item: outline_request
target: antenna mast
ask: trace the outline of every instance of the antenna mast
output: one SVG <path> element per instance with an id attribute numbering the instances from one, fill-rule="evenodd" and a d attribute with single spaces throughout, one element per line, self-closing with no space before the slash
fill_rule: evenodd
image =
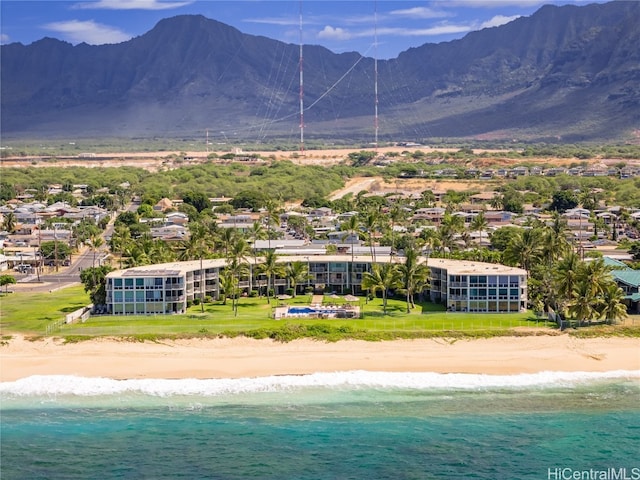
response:
<path id="1" fill-rule="evenodd" d="M 304 154 L 304 93 L 303 70 L 303 32 L 302 9 L 302 0 L 299 3 L 300 12 L 299 10 L 299 33 L 300 37 L 299 54 L 299 90 L 300 122 L 300 152 Z"/>
<path id="2" fill-rule="evenodd" d="M 378 146 L 378 132 L 379 128 L 378 107 L 378 53 L 377 49 L 378 45 L 377 30 L 377 0 L 374 4 L 374 98 L 374 122 L 375 136 L 374 145 L 377 150 Z"/>

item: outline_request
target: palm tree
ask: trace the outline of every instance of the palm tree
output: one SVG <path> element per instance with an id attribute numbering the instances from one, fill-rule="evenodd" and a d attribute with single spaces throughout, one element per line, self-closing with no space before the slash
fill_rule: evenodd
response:
<path id="1" fill-rule="evenodd" d="M 604 289 L 613 279 L 611 275 L 611 267 L 606 265 L 603 258 L 597 258 L 583 263 L 584 269 L 581 279 L 586 281 L 593 296 L 599 296 L 603 293 Z"/>
<path id="2" fill-rule="evenodd" d="M 503 257 L 506 263 L 513 265 L 517 265 L 530 272 L 534 264 L 540 260 L 542 255 L 541 234 L 541 230 L 534 228 L 532 229 L 526 229 L 521 231 L 510 240 L 504 252 Z"/>
<path id="3" fill-rule="evenodd" d="M 501 210 L 504 206 L 504 196 L 502 195 L 496 195 L 491 199 L 490 204 L 490 206 L 495 210 Z"/>
<path id="4" fill-rule="evenodd" d="M 8 212 L 8 213 L 4 215 L 3 227 L 7 232 L 12 233 L 15 231 L 16 227 L 17 220 L 15 214 L 12 212 Z"/>
<path id="5" fill-rule="evenodd" d="M 267 300 L 270 304 L 270 293 L 272 281 L 276 276 L 280 276 L 284 274 L 284 269 L 282 265 L 278 264 L 278 256 L 273 250 L 268 250 L 265 254 L 264 260 L 260 267 L 262 273 L 267 276 Z"/>
<path id="6" fill-rule="evenodd" d="M 388 218 L 390 223 L 391 235 L 391 243 L 392 251 L 396 251 L 395 238 L 395 226 L 402 223 L 406 217 L 406 214 L 402 207 L 402 205 L 398 203 L 394 203 L 390 208 L 388 214 Z"/>
<path id="7" fill-rule="evenodd" d="M 241 277 L 246 276 L 249 269 L 246 258 L 249 253 L 250 248 L 246 241 L 243 237 L 238 236 L 232 244 L 227 257 L 227 268 L 232 276 L 234 277 L 237 285 L 239 284 Z M 237 313 L 238 299 L 235 293 L 232 297 L 232 305 L 235 316 Z"/>
<path id="8" fill-rule="evenodd" d="M 600 305 L 599 313 L 601 317 L 605 319 L 606 323 L 614 323 L 618 320 L 625 319 L 628 315 L 626 306 L 623 301 L 625 295 L 623 290 L 612 280 L 604 289 Z"/>
<path id="9" fill-rule="evenodd" d="M 200 259 L 200 293 L 201 311 L 204 312 L 205 288 L 205 274 L 203 266 L 203 259 L 211 255 L 214 245 L 211 237 L 208 233 L 207 227 L 200 223 L 195 222 L 189 225 L 190 235 L 188 239 L 184 241 L 182 247 L 181 260 L 189 260 Z"/>
<path id="10" fill-rule="evenodd" d="M 598 318 L 602 300 L 606 289 L 613 281 L 610 271 L 610 268 L 606 266 L 603 259 L 599 258 L 588 262 L 582 262 L 578 270 L 576 285 L 574 289 L 573 299 L 569 309 L 580 321 L 587 320 L 590 324 L 593 319 Z"/>
<path id="11" fill-rule="evenodd" d="M 482 235 L 483 231 L 487 228 L 488 222 L 485 215 L 484 210 L 480 210 L 477 215 L 473 219 L 471 225 L 471 229 L 478 232 L 480 237 L 479 243 L 482 248 Z"/>
<path id="12" fill-rule="evenodd" d="M 567 239 L 566 233 L 567 231 L 567 225 L 566 220 L 555 210 L 552 214 L 553 221 L 551 225 L 543 228 L 543 256 L 546 260 L 547 267 L 551 268 L 554 263 L 559 259 L 564 257 L 569 254 L 571 250 L 571 246 Z"/>
<path id="13" fill-rule="evenodd" d="M 568 309 L 570 314 L 581 323 L 586 320 L 590 321 L 598 315 L 598 311 L 596 308 L 596 297 L 591 296 L 589 286 L 586 282 L 579 282 L 575 288 L 573 298 Z"/>
<path id="14" fill-rule="evenodd" d="M 88 241 L 88 242 L 93 253 L 92 263 L 92 267 L 95 267 L 96 256 L 97 252 L 104 244 L 104 240 L 99 233 L 92 233 Z"/>
<path id="15" fill-rule="evenodd" d="M 219 276 L 219 282 L 220 288 L 223 293 L 223 305 L 227 305 L 227 299 L 231 296 L 232 301 L 238 290 L 238 283 L 237 279 L 231 271 L 225 269 Z M 232 304 L 232 310 L 233 308 L 233 302 Z"/>
<path id="16" fill-rule="evenodd" d="M 445 213 L 438 231 L 438 239 L 442 250 L 448 249 L 450 253 L 452 251 L 456 248 L 455 238 L 457 234 L 461 232 L 464 228 L 464 221 L 463 217 L 452 215 L 448 213 Z"/>
<path id="17" fill-rule="evenodd" d="M 428 228 L 424 228 L 420 234 L 420 238 L 422 242 L 423 248 L 427 253 L 427 259 L 431 253 L 435 248 L 439 246 L 439 235 L 437 229 Z"/>
<path id="18" fill-rule="evenodd" d="M 153 259 L 153 263 L 166 263 L 170 262 L 175 261 L 176 257 L 175 251 L 169 246 L 167 242 L 162 239 L 154 239 L 149 246 L 148 254 L 151 259 Z"/>
<path id="19" fill-rule="evenodd" d="M 216 244 L 223 252 L 224 257 L 228 258 L 230 250 L 233 244 L 239 236 L 239 230 L 235 228 L 221 228 L 216 238 Z"/>
<path id="20" fill-rule="evenodd" d="M 357 232 L 359 228 L 359 223 L 358 219 L 355 215 L 351 215 L 340 227 L 341 231 L 347 231 L 348 233 L 344 235 L 343 240 L 344 241 L 348 235 L 351 239 L 350 243 L 351 245 L 351 261 L 349 270 L 348 283 L 348 288 L 352 294 L 353 290 L 352 280 L 353 276 L 354 250 L 354 237 L 357 237 Z"/>
<path id="21" fill-rule="evenodd" d="M 290 263 L 286 268 L 285 275 L 289 282 L 290 287 L 293 291 L 293 297 L 297 296 L 296 295 L 296 288 L 299 283 L 307 281 L 310 277 L 309 274 L 308 265 L 305 263 L 300 261 L 296 261 Z"/>
<path id="22" fill-rule="evenodd" d="M 124 254 L 127 250 L 131 241 L 131 234 L 129 228 L 125 225 L 119 225 L 114 228 L 113 234 L 111 238 L 110 245 L 111 250 L 115 253 L 118 253 L 119 259 L 120 268 L 122 268 L 122 263 Z"/>
<path id="23" fill-rule="evenodd" d="M 376 262 L 374 245 L 374 235 L 379 225 L 380 220 L 380 216 L 378 211 L 374 210 L 369 210 L 364 216 L 362 220 L 362 226 L 367 236 L 367 241 L 370 248 L 370 252 L 372 259 L 373 264 Z"/>
<path id="24" fill-rule="evenodd" d="M 266 203 L 265 208 L 267 213 L 266 217 L 266 221 L 268 234 L 269 245 L 269 249 L 271 249 L 271 241 L 273 237 L 273 225 L 279 225 L 280 219 L 279 214 L 281 209 L 279 201 L 278 203 L 274 198 L 270 198 Z"/>
<path id="25" fill-rule="evenodd" d="M 578 255 L 575 252 L 571 251 L 557 263 L 553 269 L 553 283 L 556 294 L 557 301 L 561 303 L 560 307 L 563 308 L 570 301 L 579 278 L 579 273 L 582 263 Z M 559 305 L 555 305 L 556 310 Z"/>
<path id="26" fill-rule="evenodd" d="M 147 265 L 151 263 L 151 262 L 146 252 L 139 245 L 134 243 L 127 247 L 127 250 L 125 250 L 124 255 L 126 258 L 124 264 L 125 268 L 130 268 L 138 266 Z"/>
<path id="27" fill-rule="evenodd" d="M 412 246 L 405 249 L 405 262 L 397 267 L 398 272 L 402 289 L 406 296 L 407 313 L 410 313 L 411 308 L 415 308 L 414 298 L 413 297 L 415 293 L 424 289 L 428 283 L 429 275 L 429 270 L 427 266 L 419 263 L 419 258 L 418 249 Z"/>
<path id="28" fill-rule="evenodd" d="M 398 274 L 397 265 L 390 263 L 381 264 L 377 263 L 372 265 L 371 272 L 364 272 L 362 280 L 362 288 L 371 291 L 374 295 L 379 289 L 382 293 L 383 299 L 383 314 L 386 315 L 387 311 L 387 302 L 388 292 L 390 289 L 398 287 L 400 283 Z"/>

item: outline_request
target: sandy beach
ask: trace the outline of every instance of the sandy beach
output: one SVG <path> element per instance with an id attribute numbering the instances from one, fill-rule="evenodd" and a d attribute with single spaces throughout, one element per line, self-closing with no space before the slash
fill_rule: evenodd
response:
<path id="1" fill-rule="evenodd" d="M 65 345 L 58 338 L 30 341 L 16 336 L 0 348 L 0 381 L 10 381 L 34 375 L 71 375 L 120 379 L 147 378 L 233 378 L 359 370 L 371 371 L 506 374 L 531 373 L 546 371 L 587 371 L 640 370 L 640 339 L 616 338 L 577 339 L 568 335 L 509 337 L 469 340 L 426 339 L 380 342 L 346 341 L 327 343 L 304 339 L 285 343 L 244 338 L 228 339 L 197 339 L 141 343 L 114 339 L 100 339 Z"/>

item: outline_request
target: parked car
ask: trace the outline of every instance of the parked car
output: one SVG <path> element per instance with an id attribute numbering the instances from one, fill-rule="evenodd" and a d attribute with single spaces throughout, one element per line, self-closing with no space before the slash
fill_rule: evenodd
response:
<path id="1" fill-rule="evenodd" d="M 32 268 L 30 265 L 26 264 L 19 264 L 14 267 L 14 271 L 15 270 L 21 273 L 28 273 L 30 272 Z"/>

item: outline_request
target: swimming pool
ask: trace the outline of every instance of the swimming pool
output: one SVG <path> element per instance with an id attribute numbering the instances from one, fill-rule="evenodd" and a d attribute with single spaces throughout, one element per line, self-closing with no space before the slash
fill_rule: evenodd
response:
<path id="1" fill-rule="evenodd" d="M 352 318 L 357 317 L 359 313 L 359 308 L 350 306 L 342 307 L 331 306 L 323 307 L 312 307 L 308 306 L 298 307 L 293 306 L 287 308 L 286 313 L 282 311 L 282 315 L 288 317 L 307 317 Z"/>

